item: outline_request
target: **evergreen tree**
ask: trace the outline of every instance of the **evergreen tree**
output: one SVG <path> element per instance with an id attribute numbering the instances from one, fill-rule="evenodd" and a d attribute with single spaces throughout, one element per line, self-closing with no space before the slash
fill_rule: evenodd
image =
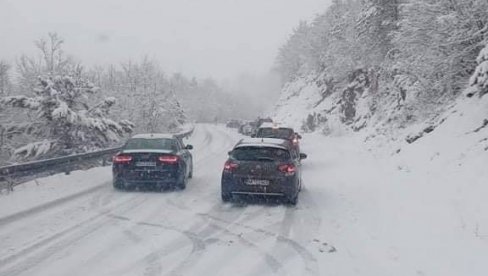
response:
<path id="1" fill-rule="evenodd" d="M 99 91 L 91 84 L 78 76 L 56 76 L 40 78 L 32 96 L 15 96 L 5 97 L 0 100 L 1 104 L 16 108 L 28 110 L 34 113 L 33 121 L 14 127 L 16 133 L 29 133 L 37 140 L 15 150 L 15 154 L 20 157 L 27 158 L 49 157 L 84 152 L 106 147 L 126 133 L 131 132 L 133 125 L 128 121 L 115 122 L 107 117 L 110 109 L 115 103 L 115 98 L 107 98 L 94 106 L 89 106 L 88 97 Z"/>

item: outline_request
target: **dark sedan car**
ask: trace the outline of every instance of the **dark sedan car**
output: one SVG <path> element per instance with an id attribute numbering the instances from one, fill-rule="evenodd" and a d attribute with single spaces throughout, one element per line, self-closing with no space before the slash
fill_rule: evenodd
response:
<path id="1" fill-rule="evenodd" d="M 190 145 L 184 146 L 180 139 L 168 134 L 141 134 L 130 138 L 119 153 L 113 157 L 113 184 L 116 189 L 126 189 L 138 187 L 169 188 L 174 188 L 185 189 L 188 179 L 192 177 L 193 171 L 192 154 L 188 151 L 194 148 Z"/>
<path id="2" fill-rule="evenodd" d="M 258 129 L 256 135 L 253 137 L 260 138 L 272 138 L 283 139 L 288 141 L 292 144 L 294 149 L 299 153 L 300 152 L 299 141 L 302 137 L 297 133 L 292 129 L 294 128 L 278 126 L 274 124 L 270 123 L 265 123 Z"/>
<path id="3" fill-rule="evenodd" d="M 234 195 L 265 196 L 278 196 L 286 199 L 288 203 L 295 205 L 298 199 L 298 195 L 301 188 L 301 169 L 300 160 L 307 158 L 306 154 L 298 154 L 289 142 L 281 139 L 259 138 L 248 138 L 240 141 L 229 154 L 229 157 L 224 166 L 221 183 L 221 195 L 224 202 L 232 200 Z"/>

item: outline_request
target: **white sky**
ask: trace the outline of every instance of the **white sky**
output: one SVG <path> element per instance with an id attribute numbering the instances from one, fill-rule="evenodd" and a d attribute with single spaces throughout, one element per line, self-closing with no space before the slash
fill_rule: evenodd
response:
<path id="1" fill-rule="evenodd" d="M 329 0 L 76 0 L 0 0 L 0 58 L 12 61 L 22 53 L 31 54 L 34 50 L 33 41 L 53 30 L 66 39 L 65 50 L 87 65 L 115 63 L 148 55 L 159 60 L 164 69 L 170 72 L 181 72 L 189 76 L 194 75 L 198 77 L 231 78 L 244 72 L 258 74 L 269 70 L 280 46 L 284 43 L 287 37 L 300 20 L 310 20 L 318 13 L 324 11 Z"/>

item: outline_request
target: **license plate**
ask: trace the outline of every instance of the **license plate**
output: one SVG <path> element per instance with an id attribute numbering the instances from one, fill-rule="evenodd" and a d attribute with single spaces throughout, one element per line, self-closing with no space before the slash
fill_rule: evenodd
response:
<path id="1" fill-rule="evenodd" d="M 251 179 L 247 179 L 246 181 L 245 179 L 245 184 L 250 185 L 255 185 L 264 186 L 269 185 L 269 180 L 265 180 Z"/>
<path id="2" fill-rule="evenodd" d="M 139 161 L 141 162 L 136 162 L 136 166 L 141 167 L 155 167 L 156 165 L 156 163 L 155 162 L 151 162 Z"/>

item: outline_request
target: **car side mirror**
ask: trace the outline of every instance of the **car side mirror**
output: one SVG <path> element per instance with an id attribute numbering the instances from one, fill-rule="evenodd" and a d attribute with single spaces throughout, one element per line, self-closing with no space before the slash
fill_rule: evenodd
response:
<path id="1" fill-rule="evenodd" d="M 300 157 L 299 155 L 300 159 L 301 160 L 307 159 L 308 155 L 304 153 L 300 153 Z"/>
<path id="2" fill-rule="evenodd" d="M 296 135 L 298 139 L 302 139 L 302 136 L 300 134 L 296 133 Z"/>
<path id="3" fill-rule="evenodd" d="M 186 145 L 185 149 L 190 150 L 194 149 L 193 148 L 193 146 L 191 145 Z"/>

